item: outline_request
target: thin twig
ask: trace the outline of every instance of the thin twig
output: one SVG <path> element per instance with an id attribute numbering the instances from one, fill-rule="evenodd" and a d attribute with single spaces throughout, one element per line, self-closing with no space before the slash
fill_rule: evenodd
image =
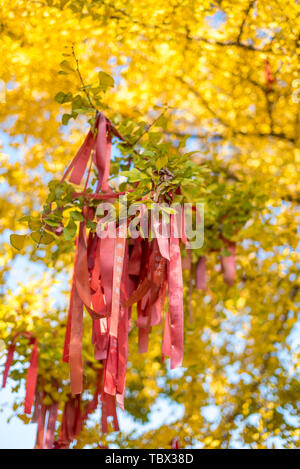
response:
<path id="1" fill-rule="evenodd" d="M 134 146 L 141 140 L 143 136 L 149 132 L 150 130 L 158 121 L 166 112 L 168 109 L 168 107 L 165 107 L 165 108 L 162 112 L 152 123 L 147 125 L 144 132 L 132 143 L 132 146 Z"/>
<path id="2" fill-rule="evenodd" d="M 76 71 L 82 85 L 83 90 L 85 93 L 89 102 L 89 103 L 93 109 L 98 112 L 96 108 L 92 102 L 90 95 L 87 89 L 80 71 L 79 65 L 79 61 L 76 55 L 75 51 L 74 44 L 72 44 L 72 54 L 74 58 L 76 65 Z"/>
<path id="3" fill-rule="evenodd" d="M 244 30 L 248 16 L 250 13 L 250 12 L 254 5 L 256 0 L 251 0 L 253 1 L 250 1 L 248 6 L 246 10 L 245 11 L 243 20 L 241 24 L 241 25 L 237 39 L 237 43 L 240 44 L 241 44 L 241 41 Z"/>
<path id="4" fill-rule="evenodd" d="M 147 125 L 145 131 L 132 143 L 125 138 L 120 133 L 108 118 L 108 122 L 110 122 L 112 133 L 124 143 L 128 147 L 133 148 L 134 153 L 140 156 L 140 153 L 136 150 L 134 148 L 139 142 L 145 134 L 149 132 L 149 131 L 166 112 L 168 110 L 168 106 L 166 106 L 162 113 L 154 120 L 151 124 Z M 89 93 L 87 89 L 81 73 L 79 66 L 79 61 L 76 55 L 75 50 L 74 44 L 72 44 L 72 54 L 76 64 L 76 71 L 78 75 L 83 90 L 86 95 L 89 102 L 91 106 L 95 111 L 97 116 L 99 112 L 97 108 L 94 105 L 92 101 Z M 129 163 L 130 165 L 130 160 Z"/>

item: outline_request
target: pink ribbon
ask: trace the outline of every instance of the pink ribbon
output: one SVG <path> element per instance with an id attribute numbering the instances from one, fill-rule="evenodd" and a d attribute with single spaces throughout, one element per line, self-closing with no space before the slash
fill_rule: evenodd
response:
<path id="1" fill-rule="evenodd" d="M 196 287 L 197 289 L 206 290 L 206 258 L 205 256 L 201 256 L 198 260 L 196 267 Z"/>
<path id="2" fill-rule="evenodd" d="M 180 248 L 178 236 L 177 225 L 173 213 L 170 218 L 170 225 L 171 229 L 170 238 L 170 260 L 168 268 L 168 282 L 169 302 L 171 329 L 170 333 L 171 335 L 171 369 L 181 366 L 183 358 L 183 287 L 182 272 Z"/>
<path id="3" fill-rule="evenodd" d="M 38 343 L 36 338 L 31 336 L 33 335 L 29 332 L 19 332 L 14 336 L 11 344 L 9 348 L 3 376 L 3 380 L 2 387 L 5 387 L 11 364 L 12 364 L 14 351 L 15 351 L 16 343 L 17 338 L 21 335 L 27 338 L 29 342 L 33 347 L 31 355 L 29 367 L 27 373 L 25 392 L 24 410 L 26 414 L 31 414 L 32 407 L 34 400 L 36 389 L 37 378 L 38 370 Z"/>

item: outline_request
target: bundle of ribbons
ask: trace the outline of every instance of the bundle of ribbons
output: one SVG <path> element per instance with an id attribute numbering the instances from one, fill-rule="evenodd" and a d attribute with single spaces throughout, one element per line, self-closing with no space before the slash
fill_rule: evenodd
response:
<path id="1" fill-rule="evenodd" d="M 108 417 L 112 417 L 115 431 L 119 429 L 116 411 L 116 405 L 124 409 L 125 384 L 128 355 L 128 335 L 131 325 L 131 311 L 133 304 L 137 305 L 138 348 L 140 353 L 147 351 L 149 335 L 152 327 L 164 320 L 164 328 L 162 344 L 162 360 L 169 356 L 172 369 L 182 365 L 184 320 L 183 307 L 183 287 L 180 242 L 186 242 L 184 230 L 180 230 L 176 215 L 170 214 L 169 237 L 158 236 L 151 240 L 140 237 L 133 239 L 126 238 L 127 222 L 118 224 L 115 237 L 101 237 L 87 227 L 89 220 L 95 219 L 95 209 L 86 202 L 82 211 L 83 216 L 76 241 L 74 268 L 63 355 L 63 361 L 69 363 L 70 369 L 71 395 L 64 407 L 59 438 L 54 442 L 55 423 L 57 419 L 58 402 L 47 408 L 43 403 L 43 391 L 36 392 L 37 368 L 37 341 L 28 333 L 23 333 L 33 346 L 33 350 L 26 385 L 25 412 L 30 413 L 35 395 L 35 409 L 33 418 L 38 424 L 36 448 L 67 448 L 80 431 L 83 423 L 91 412 L 95 410 L 100 399 L 102 406 L 102 433 L 108 432 Z M 113 200 L 124 193 L 113 192 L 108 183 L 112 140 L 113 135 L 119 139 L 124 140 L 109 120 L 102 113 L 98 113 L 96 121 L 96 132 L 89 131 L 81 147 L 66 171 L 61 182 L 68 178 L 70 183 L 80 185 L 87 172 L 84 187 L 85 200 L 94 199 Z M 94 346 L 94 357 L 103 364 L 92 402 L 83 410 L 79 399 L 83 391 L 83 361 L 82 356 L 83 316 L 84 308 L 89 314 L 92 321 L 91 339 Z M 235 246 L 231 244 L 232 256 L 223 259 L 222 266 L 226 282 L 232 283 L 235 269 Z M 205 288 L 205 257 L 198 260 L 196 275 L 198 288 Z M 94 193 L 86 192 L 93 162 L 97 170 L 97 185 Z M 5 385 L 17 337 L 15 337 L 9 351 L 4 374 Z M 161 228 L 158 222 L 153 229 L 158 233 Z"/>
<path id="2" fill-rule="evenodd" d="M 76 245 L 73 280 L 63 356 L 63 360 L 70 364 L 71 393 L 76 396 L 82 393 L 83 364 L 82 357 L 83 310 L 86 309 L 92 320 L 92 342 L 94 346 L 95 359 L 103 362 L 104 370 L 101 388 L 102 416 L 102 431 L 107 431 L 106 415 L 113 415 L 115 430 L 117 426 L 114 408 L 117 405 L 124 410 L 125 383 L 128 354 L 128 334 L 131 322 L 131 306 L 137 304 L 137 325 L 139 329 L 139 352 L 146 352 L 148 347 L 148 337 L 152 327 L 161 322 L 163 307 L 167 290 L 169 299 L 165 319 L 162 355 L 171 357 L 171 369 L 181 365 L 183 356 L 183 317 L 182 272 L 180 246 L 175 216 L 171 215 L 170 227 L 171 233 L 169 239 L 126 239 L 127 223 L 117 226 L 115 237 L 100 237 L 92 231 L 87 232 L 87 222 L 95 217 L 94 209 L 86 205 L 83 209 L 83 220 L 80 224 Z M 70 183 L 81 185 L 90 157 L 97 169 L 98 179 L 95 193 L 87 196 L 102 199 L 111 200 L 121 195 L 112 191 L 108 184 L 112 135 L 122 138 L 111 123 L 103 114 L 99 113 L 96 123 L 96 135 L 90 131 L 81 147 L 63 176 L 62 181 L 68 177 Z"/>
<path id="3" fill-rule="evenodd" d="M 25 392 L 24 409 L 25 414 L 32 414 L 31 423 L 37 423 L 37 431 L 35 449 L 68 449 L 71 443 L 79 434 L 85 421 L 98 407 L 100 393 L 103 376 L 103 368 L 97 371 L 96 389 L 91 400 L 82 404 L 80 395 L 75 396 L 69 395 L 68 399 L 64 404 L 62 415 L 59 437 L 55 442 L 55 437 L 56 423 L 58 419 L 59 404 L 58 400 L 49 405 L 43 404 L 46 396 L 43 380 L 39 379 L 38 370 L 38 341 L 31 332 L 25 331 L 21 331 L 14 335 L 8 351 L 3 377 L 2 388 L 6 386 L 7 380 L 19 338 L 23 337 L 27 339 L 32 349 L 29 367 L 27 372 Z M 119 428 L 115 409 L 111 402 L 108 403 L 102 412 L 102 428 L 107 432 L 107 417 L 112 416 L 114 420 L 115 428 Z"/>

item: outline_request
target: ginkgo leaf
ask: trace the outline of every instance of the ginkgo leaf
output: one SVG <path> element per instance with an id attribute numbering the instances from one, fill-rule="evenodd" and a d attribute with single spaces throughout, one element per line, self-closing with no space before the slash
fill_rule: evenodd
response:
<path id="1" fill-rule="evenodd" d="M 36 231 L 31 233 L 31 238 L 38 244 L 43 244 L 47 245 L 52 243 L 54 240 L 55 239 L 54 236 L 49 233 L 45 232 L 47 231 L 38 232 L 40 231 Z"/>
<path id="2" fill-rule="evenodd" d="M 10 236 L 10 242 L 13 247 L 18 250 L 19 250 L 23 249 L 26 237 L 28 236 L 24 235 L 21 235 L 13 234 L 11 235 Z"/>
<path id="3" fill-rule="evenodd" d="M 110 87 L 114 87 L 114 79 L 108 74 L 106 72 L 100 71 L 98 74 L 98 75 L 100 86 L 104 91 L 108 88 Z"/>

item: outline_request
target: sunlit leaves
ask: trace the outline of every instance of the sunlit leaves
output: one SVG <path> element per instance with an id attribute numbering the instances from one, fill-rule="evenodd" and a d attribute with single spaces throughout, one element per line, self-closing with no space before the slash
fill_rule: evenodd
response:
<path id="1" fill-rule="evenodd" d="M 26 235 L 21 235 L 13 234 L 11 235 L 10 236 L 10 240 L 11 244 L 15 249 L 20 250 L 24 247 L 25 239 L 26 239 Z"/>
<path id="2" fill-rule="evenodd" d="M 41 244 L 47 245 L 53 242 L 54 241 L 54 237 L 51 234 L 44 231 L 35 231 L 31 233 L 31 238 L 36 242 L 38 246 Z"/>
<path id="3" fill-rule="evenodd" d="M 100 87 L 103 91 L 105 91 L 109 88 L 111 87 L 112 89 L 114 86 L 114 79 L 108 74 L 102 71 L 98 73 L 98 75 Z"/>

